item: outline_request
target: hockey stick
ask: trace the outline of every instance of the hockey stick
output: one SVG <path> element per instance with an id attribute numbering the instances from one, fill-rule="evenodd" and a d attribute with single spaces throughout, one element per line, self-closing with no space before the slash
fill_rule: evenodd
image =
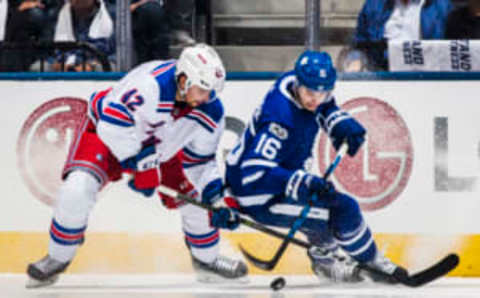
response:
<path id="1" fill-rule="evenodd" d="M 284 253 L 289 244 L 293 239 L 295 234 L 298 230 L 303 224 L 309 212 L 313 202 L 317 200 L 317 195 L 312 196 L 312 201 L 303 208 L 298 216 L 293 223 L 289 231 L 287 237 L 283 241 L 278 249 L 274 255 L 270 260 L 262 260 L 255 257 L 247 251 L 240 245 L 239 247 L 243 255 L 253 264 L 257 267 L 268 271 L 272 270 L 278 263 L 281 257 Z M 328 168 L 323 176 L 323 179 L 327 180 L 328 178 L 338 165 L 345 154 L 348 150 L 348 145 L 344 142 L 340 147 L 335 158 Z"/>
<path id="2" fill-rule="evenodd" d="M 450 253 L 442 259 L 436 263 L 425 269 L 413 275 L 406 276 L 402 274 L 396 274 L 397 270 L 391 275 L 374 269 L 361 264 L 359 266 L 360 269 L 374 273 L 381 276 L 388 277 L 393 277 L 393 279 L 399 283 L 409 287 L 419 287 L 431 282 L 439 278 L 444 276 L 457 267 L 460 261 L 459 256 L 455 253 Z"/>
<path id="3" fill-rule="evenodd" d="M 196 200 L 196 199 L 163 185 L 159 185 L 157 188 L 157 191 L 168 196 L 187 202 L 191 204 L 213 212 L 219 209 L 208 204 L 202 203 Z M 263 225 L 240 216 L 239 217 L 239 222 L 244 225 L 256 230 L 263 232 L 267 234 L 284 240 L 287 236 L 282 233 L 267 227 Z M 298 240 L 294 238 L 292 242 L 300 246 L 310 247 L 308 243 Z"/>
<path id="4" fill-rule="evenodd" d="M 460 260 L 458 255 L 454 253 L 451 253 L 438 262 L 434 265 L 426 269 L 411 276 L 407 280 L 408 286 L 414 287 L 418 287 L 428 283 L 447 274 L 459 265 Z"/>
<path id="5" fill-rule="evenodd" d="M 442 260 L 423 270 L 411 276 L 406 277 L 391 276 L 401 284 L 411 287 L 419 287 L 445 275 L 455 268 L 459 262 L 459 258 L 457 254 L 452 253 L 443 258 Z M 177 192 L 177 191 L 163 185 L 161 185 L 156 188 L 161 193 L 176 198 L 210 211 L 214 211 L 217 209 L 210 205 L 202 203 L 187 195 Z M 285 240 L 287 235 L 257 223 L 244 218 L 245 217 L 239 217 L 240 223 L 251 228 L 280 239 Z M 305 249 L 308 249 L 313 245 L 303 240 L 292 237 L 289 241 L 296 245 Z M 362 270 L 383 274 L 385 276 L 389 276 L 388 274 L 382 273 L 368 267 L 360 266 Z"/>

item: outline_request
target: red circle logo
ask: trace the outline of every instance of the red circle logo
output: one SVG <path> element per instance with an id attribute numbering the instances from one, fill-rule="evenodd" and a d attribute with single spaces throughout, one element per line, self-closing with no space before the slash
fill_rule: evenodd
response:
<path id="1" fill-rule="evenodd" d="M 17 162 L 20 172 L 30 191 L 41 201 L 49 205 L 53 205 L 56 193 L 61 182 L 61 173 L 71 142 L 75 137 L 76 131 L 87 111 L 87 102 L 81 98 L 64 97 L 51 100 L 43 104 L 32 112 L 25 122 L 21 130 L 17 143 Z"/>
<path id="2" fill-rule="evenodd" d="M 413 150 L 409 130 L 401 116 L 397 113 L 395 109 L 385 102 L 376 98 L 362 97 L 353 99 L 342 105 L 343 109 L 348 111 L 354 117 L 367 129 L 366 139 L 362 147 L 353 158 L 346 156 L 332 175 L 332 180 L 339 191 L 349 194 L 357 199 L 362 210 L 371 211 L 380 209 L 385 207 L 395 200 L 402 192 L 406 186 L 410 177 L 413 163 Z M 323 133 L 320 137 L 318 154 L 319 169 L 323 172 L 335 156 L 335 152 L 327 139 L 327 135 Z"/>

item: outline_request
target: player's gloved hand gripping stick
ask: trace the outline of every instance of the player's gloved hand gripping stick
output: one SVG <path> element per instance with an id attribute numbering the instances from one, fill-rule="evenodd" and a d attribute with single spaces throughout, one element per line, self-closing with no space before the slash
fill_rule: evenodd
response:
<path id="1" fill-rule="evenodd" d="M 302 210 L 299 215 L 295 220 L 292 225 L 286 237 L 283 241 L 279 248 L 276 252 L 272 259 L 268 260 L 262 260 L 255 257 L 249 253 L 240 245 L 240 249 L 243 255 L 251 262 L 257 267 L 266 270 L 272 270 L 276 266 L 289 244 L 292 240 L 295 234 L 302 225 L 306 218 L 309 212 L 312 205 L 317 199 L 317 194 L 314 194 L 309 201 Z M 324 181 L 328 179 L 340 162 L 343 156 L 347 153 L 348 149 L 348 145 L 344 142 L 340 147 L 334 160 L 329 166 L 323 176 Z"/>

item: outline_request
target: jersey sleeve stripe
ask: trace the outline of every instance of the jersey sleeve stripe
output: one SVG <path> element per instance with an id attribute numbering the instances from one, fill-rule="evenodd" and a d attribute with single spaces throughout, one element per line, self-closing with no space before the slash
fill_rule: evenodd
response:
<path id="1" fill-rule="evenodd" d="M 184 116 L 188 119 L 190 119 L 196 122 L 203 127 L 208 131 L 212 133 L 213 133 L 216 127 L 211 127 L 213 126 L 208 125 L 208 123 L 207 123 L 197 116 L 189 114 L 188 114 Z"/>
<path id="2" fill-rule="evenodd" d="M 152 71 L 152 75 L 155 76 L 157 76 L 167 71 L 176 65 L 173 61 L 168 61 L 170 62 L 161 65 L 156 68 Z"/>
<path id="3" fill-rule="evenodd" d="M 107 122 L 117 125 L 125 127 L 133 126 L 134 122 L 133 117 L 128 112 L 125 107 L 122 106 L 118 104 L 110 103 L 107 107 L 106 106 L 100 116 L 101 119 Z"/>
<path id="4" fill-rule="evenodd" d="M 110 92 L 112 88 L 108 88 L 108 89 L 93 93 L 91 97 L 89 107 L 89 111 L 93 117 L 93 119 L 98 120 L 99 118 L 99 111 L 101 111 L 101 107 L 103 98 Z"/>
<path id="5" fill-rule="evenodd" d="M 184 162 L 193 163 L 207 162 L 213 159 L 213 157 L 211 158 L 204 159 L 200 159 L 192 158 L 186 155 L 184 155 L 184 159 L 183 160 Z"/>
<path id="6" fill-rule="evenodd" d="M 192 162 L 182 161 L 182 164 L 183 168 L 187 169 L 190 168 L 201 165 L 207 164 L 209 161 L 200 162 L 190 163 Z"/>
<path id="7" fill-rule="evenodd" d="M 253 182 L 258 180 L 258 179 L 262 178 L 265 173 L 265 171 L 258 171 L 250 175 L 243 178 L 242 181 L 242 185 L 245 185 Z"/>
<path id="8" fill-rule="evenodd" d="M 278 166 L 278 163 L 261 159 L 248 159 L 250 160 L 246 160 L 241 164 L 241 168 L 243 168 L 251 166 L 259 166 L 272 168 Z"/>
<path id="9" fill-rule="evenodd" d="M 124 105 L 119 104 L 115 103 L 110 103 L 107 108 L 107 109 L 110 108 L 114 111 L 120 113 L 118 114 L 121 118 L 122 116 L 122 119 L 127 120 L 134 122 L 134 118 Z"/>
<path id="10" fill-rule="evenodd" d="M 240 206 L 245 207 L 255 206 L 258 205 L 262 205 L 274 197 L 274 195 L 270 194 L 261 194 L 261 195 L 241 196 L 237 196 L 237 200 Z"/>
<path id="11" fill-rule="evenodd" d="M 207 124 L 215 129 L 217 126 L 214 120 L 206 114 L 198 110 L 193 110 L 190 114 L 200 118 L 202 120 L 207 123 Z"/>
<path id="12" fill-rule="evenodd" d="M 123 114 L 121 111 L 114 109 L 110 107 L 108 107 L 104 109 L 104 116 L 110 117 L 116 119 L 120 121 L 123 121 L 130 124 L 133 124 L 132 118 L 131 120 L 128 116 L 128 115 Z"/>
<path id="13" fill-rule="evenodd" d="M 215 158 L 215 154 L 205 155 L 201 155 L 196 153 L 186 148 L 183 149 L 182 160 L 182 164 L 184 168 L 189 168 L 191 167 L 205 164 L 209 162 Z"/>
<path id="14" fill-rule="evenodd" d="M 291 216 L 298 216 L 304 207 L 290 204 L 276 204 L 272 205 L 269 209 L 271 213 L 286 215 Z M 328 209 L 324 208 L 315 207 L 311 207 L 310 211 L 307 215 L 307 218 L 311 218 L 323 220 L 328 220 L 330 216 L 329 211 Z"/>
<path id="15" fill-rule="evenodd" d="M 189 149 L 185 147 L 183 150 L 184 156 L 185 156 L 191 159 L 202 160 L 213 159 L 215 156 L 215 154 L 212 154 L 204 155 L 196 153 Z"/>

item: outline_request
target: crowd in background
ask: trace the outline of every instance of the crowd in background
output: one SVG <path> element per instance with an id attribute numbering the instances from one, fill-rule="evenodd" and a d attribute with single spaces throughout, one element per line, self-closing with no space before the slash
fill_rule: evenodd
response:
<path id="1" fill-rule="evenodd" d="M 339 68 L 344 71 L 384 70 L 388 69 L 388 50 L 385 45 L 386 41 L 399 40 L 479 39 L 480 34 L 480 1 L 476 0 L 365 0 L 358 17 L 354 35 L 350 44 L 346 45 L 341 54 L 342 62 Z M 116 17 L 115 0 L 0 0 L 0 41 L 18 43 L 75 41 L 88 43 L 106 56 L 113 66 L 115 62 L 115 21 Z M 169 59 L 171 44 L 185 45 L 194 43 L 192 22 L 195 4 L 195 0 L 131 0 L 132 30 L 135 65 L 153 59 Z M 48 71 L 92 71 L 99 70 L 99 63 L 93 54 L 80 50 L 73 50 L 48 56 Z M 29 56 L 12 49 L 0 63 L 0 70 L 5 71 L 19 71 L 38 70 L 38 58 L 33 51 Z M 3 49 L 4 55 L 8 49 Z"/>
<path id="2" fill-rule="evenodd" d="M 434 40 L 457 39 L 477 39 L 480 35 L 480 1 L 476 0 L 457 1 L 445 0 L 366 0 L 359 14 L 356 28 L 352 43 L 349 48 L 345 51 L 342 69 L 346 71 L 354 71 L 371 70 L 375 71 L 388 69 L 388 52 L 384 42 L 399 40 Z"/>
<path id="3" fill-rule="evenodd" d="M 108 57 L 109 62 L 115 64 L 115 38 L 116 0 L 0 0 L 0 40 L 6 43 L 29 44 L 45 42 L 86 42 Z M 194 0 L 131 0 L 130 9 L 132 18 L 132 31 L 135 65 L 153 59 L 169 59 L 170 44 L 193 44 L 191 21 L 194 7 Z M 60 53 L 56 53 L 48 59 L 48 70 L 57 71 L 93 71 L 99 69 L 99 62 L 93 53 L 82 50 L 74 50 Z M 2 71 L 20 71 L 35 70 L 35 65 L 31 66 L 38 58 L 33 51 L 28 54 L 29 58 L 25 59 L 25 52 L 12 49 L 1 62 Z"/>

